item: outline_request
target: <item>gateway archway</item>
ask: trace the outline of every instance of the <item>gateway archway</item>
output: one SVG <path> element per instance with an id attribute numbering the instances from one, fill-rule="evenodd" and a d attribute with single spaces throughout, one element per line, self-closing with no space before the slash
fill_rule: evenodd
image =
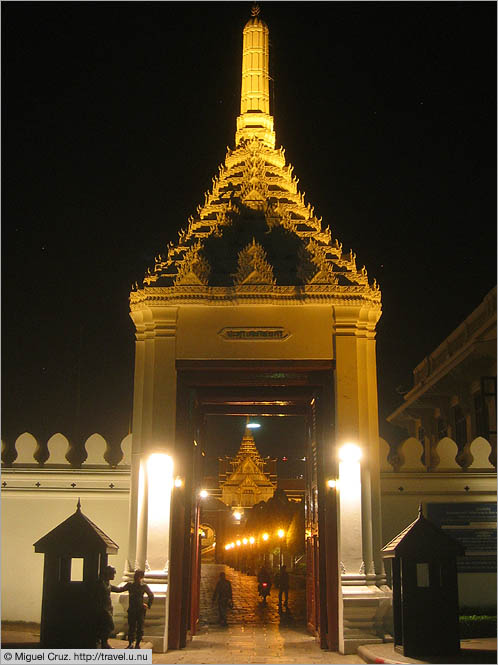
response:
<path id="1" fill-rule="evenodd" d="M 304 199 L 282 149 L 276 149 L 268 90 L 268 28 L 256 11 L 244 28 L 241 105 L 234 150 L 230 150 L 204 201 L 177 240 L 156 262 L 130 296 L 131 314 L 136 330 L 132 465 L 127 579 L 136 566 L 143 568 L 158 597 L 145 632 L 157 649 L 182 648 L 196 629 L 198 576 L 198 521 L 199 459 L 205 414 L 213 412 L 255 414 L 299 411 L 307 421 L 310 465 L 307 494 L 308 602 L 308 626 L 319 636 L 321 647 L 353 652 L 360 643 L 381 641 L 382 616 L 388 597 L 380 552 L 381 542 L 375 327 L 381 314 L 380 291 L 375 282 L 370 283 L 365 269 L 358 270 L 353 252 L 346 253 Z M 357 457 L 340 461 L 338 453 L 346 443 Z"/>
<path id="2" fill-rule="evenodd" d="M 183 552 L 176 547 L 171 556 L 171 593 L 174 600 L 170 605 L 169 646 L 186 646 L 188 634 L 196 634 L 199 617 L 200 541 L 198 536 L 200 504 L 197 498 L 202 487 L 202 463 L 205 416 L 215 414 L 246 416 L 275 416 L 300 415 L 306 420 L 306 482 L 305 514 L 307 571 L 306 590 L 308 629 L 319 637 L 321 647 L 337 650 L 339 642 L 338 623 L 339 585 L 337 494 L 326 486 L 325 477 L 337 477 L 337 466 L 331 453 L 334 447 L 334 433 L 332 411 L 333 365 L 325 362 L 287 363 L 279 361 L 223 363 L 209 361 L 178 363 L 177 426 L 177 442 L 183 439 L 185 469 L 191 469 L 190 477 L 186 476 L 184 493 L 177 493 L 173 511 L 179 515 L 175 525 L 175 535 L 179 534 L 182 515 L 184 532 Z M 181 578 L 181 593 L 174 589 Z"/>

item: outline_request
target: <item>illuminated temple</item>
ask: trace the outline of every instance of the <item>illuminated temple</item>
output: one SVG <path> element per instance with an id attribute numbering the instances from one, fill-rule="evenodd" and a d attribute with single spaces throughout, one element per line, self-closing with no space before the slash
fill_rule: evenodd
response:
<path id="1" fill-rule="evenodd" d="M 381 315 L 381 292 L 375 280 L 369 281 L 365 267 L 357 267 L 354 251 L 346 251 L 305 198 L 283 148 L 277 147 L 269 91 L 269 31 L 256 6 L 243 31 L 241 103 L 235 134 L 235 148 L 228 149 L 209 190 L 175 243 L 171 241 L 130 294 L 130 310 L 136 329 L 135 399 L 134 403 L 132 489 L 127 576 L 135 565 L 149 564 L 148 583 L 163 585 L 171 573 L 170 617 L 185 616 L 181 607 L 196 607 L 196 586 L 175 588 L 176 580 L 182 579 L 184 562 L 178 547 L 181 515 L 185 514 L 184 547 L 196 568 L 199 558 L 187 537 L 198 524 L 188 499 L 174 499 L 171 518 L 175 524 L 175 546 L 170 548 L 170 560 L 165 562 L 163 533 L 169 528 L 169 518 L 161 513 L 147 516 L 163 489 L 141 484 L 150 456 L 159 450 L 168 457 L 194 497 L 202 477 L 195 475 L 202 446 L 192 444 L 187 394 L 197 395 L 198 415 L 209 411 L 211 399 L 220 407 L 233 402 L 251 409 L 270 404 L 282 415 L 303 415 L 307 420 L 305 449 L 307 506 L 306 546 L 311 564 L 308 570 L 308 623 L 319 637 L 321 646 L 350 652 L 360 643 L 379 640 L 377 627 L 386 608 L 385 574 L 381 557 L 380 481 L 375 342 L 375 327 Z M 251 442 L 246 438 L 222 485 L 223 503 L 230 506 L 259 501 L 274 494 L 274 481 L 267 477 L 258 457 L 244 454 Z M 338 448 L 351 441 L 360 443 L 365 457 L 360 474 L 357 460 L 340 467 L 349 469 L 340 504 L 326 489 L 323 479 L 339 476 Z M 195 631 L 195 618 L 188 627 L 176 618 L 169 623 L 167 641 L 174 648 L 183 645 L 187 630 Z M 164 507 L 169 500 L 166 494 L 160 500 Z M 367 600 L 369 611 L 361 609 Z"/>
<path id="2" fill-rule="evenodd" d="M 411 522 L 419 506 L 452 519 L 454 506 L 465 505 L 459 516 L 478 525 L 475 531 L 479 546 L 459 575 L 461 605 L 496 607 L 496 291 L 489 293 L 479 307 L 414 371 L 415 385 L 389 420 L 410 428 L 410 437 L 397 443 L 378 438 L 376 326 L 381 314 L 381 291 L 308 204 L 282 148 L 277 148 L 269 100 L 269 32 L 256 7 L 243 30 L 241 105 L 233 149 L 229 149 L 205 197 L 174 243 L 170 243 L 130 294 L 130 312 L 136 332 L 132 433 L 122 443 L 122 461 L 108 457 L 109 443 L 96 433 L 86 441 L 86 461 L 73 465 L 73 443 L 58 433 L 47 442 L 48 462 L 39 441 L 26 431 L 13 449 L 2 442 L 2 620 L 38 622 L 44 565 L 31 545 L 74 509 L 76 498 L 81 497 L 90 518 L 119 544 L 115 565 L 124 581 L 130 581 L 136 568 L 142 569 L 156 599 L 145 621 L 145 638 L 159 652 L 186 647 L 199 628 L 202 527 L 216 545 L 216 562 L 229 564 L 223 546 L 257 504 L 283 494 L 295 512 L 304 508 L 304 545 L 306 553 L 306 627 L 324 649 L 354 654 L 360 645 L 388 641 L 391 595 L 381 554 L 382 547 Z M 211 416 L 291 416 L 303 423 L 299 462 L 291 474 L 284 436 L 277 460 L 262 457 L 248 427 L 235 457 L 219 459 L 219 476 L 206 483 L 207 417 Z M 115 628 L 123 631 L 127 623 L 127 597 L 116 594 L 113 599 Z M 488 552 L 481 549 L 485 534 L 495 536 Z M 483 512 L 489 516 L 494 532 L 480 519 Z"/>
<path id="3" fill-rule="evenodd" d="M 272 498 L 277 485 L 275 471 L 276 459 L 262 458 L 256 447 L 253 435 L 250 429 L 246 429 L 236 456 L 232 458 L 228 457 L 220 459 L 219 483 L 221 490 L 221 500 L 228 506 L 232 507 L 249 508 L 261 501 L 266 501 Z"/>
<path id="4" fill-rule="evenodd" d="M 369 284 L 365 268 L 357 269 L 354 252 L 344 253 L 341 244 L 322 223 L 300 189 L 291 165 L 286 162 L 284 149 L 277 147 L 269 105 L 268 28 L 255 14 L 244 28 L 242 75 L 241 112 L 238 118 L 234 150 L 228 149 L 226 157 L 195 215 L 189 218 L 187 228 L 180 231 L 178 243 L 170 243 L 165 254 L 157 256 L 154 266 L 145 275 L 143 287 L 131 293 L 132 312 L 141 310 L 152 300 L 173 304 L 182 302 L 215 304 L 233 300 L 287 304 L 303 300 L 320 303 L 331 298 L 337 301 L 363 303 L 378 318 L 380 314 L 381 293 L 375 282 Z M 282 339 L 281 332 L 270 329 L 259 331 L 239 331 L 239 338 L 247 335 L 267 339 Z M 232 339 L 236 338 L 237 331 L 231 331 Z"/>

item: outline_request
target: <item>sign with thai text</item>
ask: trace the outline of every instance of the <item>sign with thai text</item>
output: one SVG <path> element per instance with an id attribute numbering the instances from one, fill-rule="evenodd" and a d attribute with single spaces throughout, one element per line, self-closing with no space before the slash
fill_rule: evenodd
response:
<path id="1" fill-rule="evenodd" d="M 279 341 L 287 339 L 291 334 L 283 328 L 279 327 L 227 327 L 220 330 L 218 334 L 223 338 L 232 341 Z"/>
<path id="2" fill-rule="evenodd" d="M 496 572 L 497 532 L 497 504 L 493 502 L 460 502 L 458 503 L 427 503 L 427 518 L 435 524 L 439 526 L 449 535 L 462 544 L 465 549 L 465 556 L 457 558 L 458 572 Z"/>

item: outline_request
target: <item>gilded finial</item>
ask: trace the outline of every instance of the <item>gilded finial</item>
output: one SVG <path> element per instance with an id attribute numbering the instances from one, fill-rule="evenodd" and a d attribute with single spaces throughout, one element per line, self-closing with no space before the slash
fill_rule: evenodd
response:
<path id="1" fill-rule="evenodd" d="M 81 512 L 81 504 L 80 497 L 78 497 L 77 508 L 78 513 L 80 510 Z"/>
<path id="2" fill-rule="evenodd" d="M 251 10 L 251 15 L 254 17 L 258 17 L 260 13 L 260 7 L 257 3 L 253 3 Z"/>

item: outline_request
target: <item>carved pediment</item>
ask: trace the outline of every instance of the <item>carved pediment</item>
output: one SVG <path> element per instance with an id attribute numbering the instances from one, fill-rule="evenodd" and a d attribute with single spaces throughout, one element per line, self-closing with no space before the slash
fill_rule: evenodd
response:
<path id="1" fill-rule="evenodd" d="M 210 272 L 210 266 L 206 259 L 200 255 L 201 244 L 198 243 L 187 251 L 179 267 L 178 273 L 175 280 L 175 285 L 190 286 L 207 286 Z"/>
<path id="2" fill-rule="evenodd" d="M 272 267 L 267 260 L 266 253 L 261 245 L 253 239 L 252 243 L 248 244 L 238 255 L 238 262 L 237 271 L 234 276 L 234 283 L 236 286 L 253 284 L 275 284 L 275 280 Z"/>
<path id="3" fill-rule="evenodd" d="M 317 242 L 311 238 L 306 246 L 301 249 L 300 256 L 300 263 L 298 267 L 298 277 L 306 284 L 337 284 L 337 278 L 333 271 L 333 264 L 327 259 L 325 249 Z"/>

